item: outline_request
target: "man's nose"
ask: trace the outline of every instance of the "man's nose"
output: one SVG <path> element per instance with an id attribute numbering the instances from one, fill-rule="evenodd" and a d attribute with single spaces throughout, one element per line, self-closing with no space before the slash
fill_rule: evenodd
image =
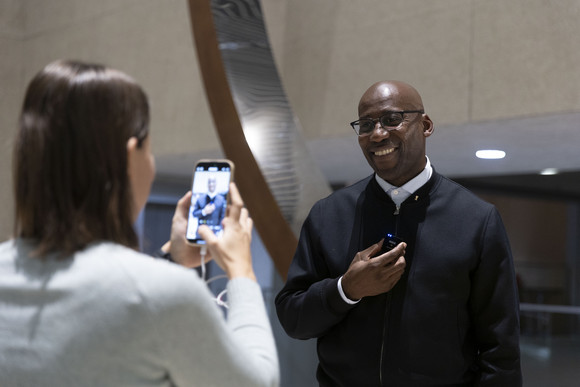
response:
<path id="1" fill-rule="evenodd" d="M 384 128 L 383 127 L 378 120 L 374 123 L 374 127 L 373 130 L 370 135 L 371 139 L 376 141 L 379 140 L 379 141 L 389 136 L 390 132 Z"/>

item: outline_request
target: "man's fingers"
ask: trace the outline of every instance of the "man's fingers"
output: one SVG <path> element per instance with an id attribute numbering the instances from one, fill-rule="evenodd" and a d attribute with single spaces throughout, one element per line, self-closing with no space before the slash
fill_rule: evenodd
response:
<path id="1" fill-rule="evenodd" d="M 399 258 L 404 256 L 406 251 L 406 246 L 407 246 L 405 242 L 401 242 L 395 247 L 391 250 L 385 253 L 378 257 L 376 258 L 381 260 L 383 264 L 387 265 L 391 264 L 397 260 Z"/>
<path id="2" fill-rule="evenodd" d="M 396 247 L 391 250 L 396 252 L 398 256 L 401 256 L 405 254 L 405 252 L 407 245 L 405 242 L 400 242 Z"/>
<path id="3" fill-rule="evenodd" d="M 405 271 L 404 270 L 406 266 L 406 261 L 404 257 L 405 256 L 400 256 L 395 264 L 396 265 L 399 267 L 400 267 L 401 271 Z"/>
<path id="4" fill-rule="evenodd" d="M 361 252 L 361 256 L 363 260 L 367 260 L 372 257 L 373 257 L 381 250 L 384 240 L 384 238 L 378 242 L 370 246 L 366 249 Z"/>

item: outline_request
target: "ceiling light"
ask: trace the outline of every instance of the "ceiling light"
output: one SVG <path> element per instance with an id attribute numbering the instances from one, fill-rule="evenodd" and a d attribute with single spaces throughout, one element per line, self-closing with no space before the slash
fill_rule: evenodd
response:
<path id="1" fill-rule="evenodd" d="M 555 168 L 547 168 L 540 171 L 540 175 L 555 175 L 559 173 L 559 170 Z"/>
<path id="2" fill-rule="evenodd" d="M 481 159 L 500 159 L 504 158 L 506 154 L 504 151 L 498 150 L 479 150 L 476 152 L 476 156 Z"/>

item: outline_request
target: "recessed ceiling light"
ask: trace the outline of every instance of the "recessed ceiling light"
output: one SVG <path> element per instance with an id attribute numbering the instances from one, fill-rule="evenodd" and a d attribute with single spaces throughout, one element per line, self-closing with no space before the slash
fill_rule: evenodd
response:
<path id="1" fill-rule="evenodd" d="M 547 168 L 540 171 L 540 175 L 555 175 L 559 173 L 559 170 L 555 168 Z"/>
<path id="2" fill-rule="evenodd" d="M 504 151 L 498 150 L 479 150 L 476 152 L 476 156 L 481 159 L 500 159 L 504 158 L 506 154 Z"/>

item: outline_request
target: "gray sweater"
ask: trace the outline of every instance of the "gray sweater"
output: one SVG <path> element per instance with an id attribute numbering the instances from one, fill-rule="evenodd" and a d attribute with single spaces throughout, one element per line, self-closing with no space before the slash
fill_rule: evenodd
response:
<path id="1" fill-rule="evenodd" d="M 97 243 L 65 260 L 57 260 L 52 257 L 41 260 L 29 257 L 32 246 L 23 240 L 0 243 L 0 386 L 276 386 L 279 382 L 279 369 L 275 345 L 259 285 L 250 279 L 236 277 L 227 284 L 229 306 L 227 321 L 215 303 L 205 284 L 195 272 L 167 262 L 156 260 L 127 248 L 113 243 Z"/>

